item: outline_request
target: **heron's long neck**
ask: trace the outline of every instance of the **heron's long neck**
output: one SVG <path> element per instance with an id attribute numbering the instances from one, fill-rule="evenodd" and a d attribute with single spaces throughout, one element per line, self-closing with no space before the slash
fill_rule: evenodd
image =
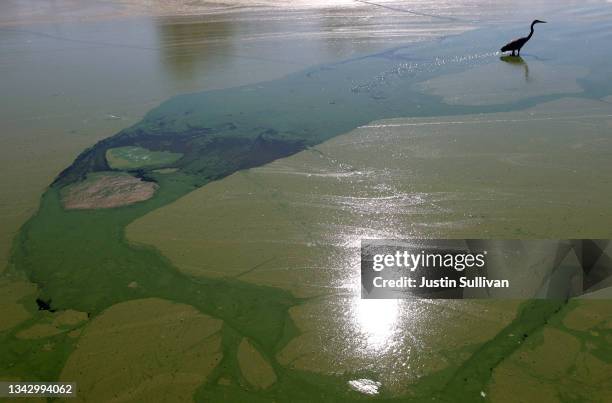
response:
<path id="1" fill-rule="evenodd" d="M 530 39 L 534 33 L 534 24 L 532 23 L 530 31 L 530 33 L 527 38 L 528 39 Z"/>

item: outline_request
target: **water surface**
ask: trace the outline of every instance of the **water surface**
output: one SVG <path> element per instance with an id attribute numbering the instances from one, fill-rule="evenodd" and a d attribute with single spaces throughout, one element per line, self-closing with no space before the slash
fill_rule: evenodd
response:
<path id="1" fill-rule="evenodd" d="M 419 401 L 432 394 L 441 399 L 472 401 L 494 387 L 491 366 L 512 355 L 527 336 L 540 331 L 546 321 L 557 327 L 559 306 L 502 304 L 358 301 L 350 289 L 356 241 L 363 236 L 454 232 L 457 236 L 486 227 L 496 234 L 515 228 L 495 219 L 518 205 L 504 205 L 501 189 L 522 197 L 530 185 L 558 196 L 559 185 L 570 182 L 570 206 L 552 201 L 560 216 L 569 211 L 572 220 L 584 200 L 574 197 L 590 175 L 605 186 L 608 115 L 610 61 L 592 48 L 609 49 L 608 6 L 554 7 L 538 4 L 555 23 L 543 28 L 518 64 L 501 60 L 495 49 L 518 30 L 511 24 L 492 24 L 508 14 L 503 6 L 488 15 L 424 5 L 418 13 L 385 9 L 382 20 L 391 15 L 441 26 L 450 33 L 481 24 L 480 30 L 430 41 L 406 43 L 395 20 L 384 44 L 368 28 L 345 35 L 351 44 L 339 47 L 328 37 L 343 34 L 343 23 L 328 22 L 321 40 L 310 41 L 333 12 L 299 27 L 282 22 L 271 30 L 255 23 L 267 43 L 254 49 L 243 35 L 247 23 L 201 23 L 190 18 L 163 22 L 156 33 L 173 45 L 167 54 L 146 48 L 163 62 L 142 64 L 143 89 L 150 66 L 161 67 L 173 91 L 193 93 L 175 97 L 149 112 L 143 120 L 82 154 L 45 194 L 39 212 L 22 230 L 14 254 L 15 273 L 26 273 L 58 310 L 75 309 L 90 313 L 92 326 L 126 319 L 107 314 L 110 308 L 155 296 L 197 308 L 201 315 L 223 321 L 223 329 L 201 343 L 215 347 L 221 338 L 222 359 L 195 393 L 199 399 L 296 399 L 315 396 L 338 401 L 375 395 Z M 182 152 L 186 157 L 164 171 L 137 173 L 160 183 L 160 192 L 150 201 L 108 211 L 65 212 L 58 200 L 60 187 L 83 179 L 84 174 L 108 169 L 104 159 L 107 149 L 119 146 L 139 146 L 161 151 Z M 60 333 L 35 342 L 41 347 L 16 364 L 15 353 L 32 345 L 16 336 L 20 331 L 48 319 L 41 312 L 4 335 L 3 361 L 15 364 L 6 373 L 55 380 L 66 361 L 72 365 L 97 343 L 76 347 L 76 338 Z M 178 241 L 163 251 L 171 261 L 150 248 L 136 247 L 123 238 L 124 227 L 142 216 L 156 225 L 172 220 L 180 226 L 164 228 Z M 268 375 L 264 391 L 251 383 L 240 360 L 240 346 L 246 345 Z M 207 183 L 201 190 L 222 201 L 205 215 L 196 205 L 167 204 Z M 278 250 L 298 222 L 300 234 L 292 254 L 262 262 L 250 258 Z M 246 185 L 236 186 L 235 176 L 212 183 L 234 172 L 303 151 L 287 165 L 280 161 L 245 176 Z M 251 185 L 254 193 L 241 194 L 240 212 L 261 212 L 262 218 L 232 216 L 227 193 Z M 530 216 L 537 217 L 550 208 L 550 197 L 531 194 Z M 601 359 L 609 359 L 601 340 L 591 338 L 589 327 L 568 337 L 592 342 Z M 225 77 L 239 88 L 206 83 L 212 91 L 195 93 L 199 81 Z M 607 216 L 607 194 L 590 192 L 600 215 Z M 115 86 L 141 94 L 136 73 Z M 566 161 L 573 147 L 590 162 L 577 167 Z M 240 232 L 268 241 L 272 247 L 235 239 Z M 132 44 L 113 44 L 129 58 L 140 51 Z M 96 80 L 91 83 L 106 98 L 115 88 Z M 588 137 L 577 138 L 573 130 L 560 126 L 566 118 L 573 128 L 588 130 Z M 136 365 L 127 382 L 126 391 L 140 382 Z M 224 49 L 208 41 L 218 33 L 220 38 L 238 36 L 239 41 L 220 40 Z M 165 214 L 177 205 L 186 222 Z M 530 182 L 530 168 L 539 173 L 545 183 Z M 111 66 L 92 71 L 119 78 Z M 356 129 L 354 134 L 318 146 L 323 141 Z M 296 36 L 290 48 L 283 47 L 287 31 Z M 310 271 L 295 270 L 296 263 L 313 264 Z M 529 228 L 551 234 L 540 222 Z M 75 66 L 76 77 L 93 75 Z M 260 62 L 256 80 L 248 73 Z M 208 232 L 219 215 L 218 232 Z M 316 65 L 303 70 L 294 61 Z M 168 89 L 153 85 L 150 94 Z M 86 373 L 81 385 L 93 385 Z M 189 221 L 189 217 L 204 217 L 204 222 Z M 209 249 L 198 255 L 203 240 Z M 525 128 L 515 136 L 511 127 Z M 565 306 L 563 316 L 576 307 Z M 101 42 L 100 60 L 106 46 Z M 417 120 L 387 119 L 421 117 Z"/>

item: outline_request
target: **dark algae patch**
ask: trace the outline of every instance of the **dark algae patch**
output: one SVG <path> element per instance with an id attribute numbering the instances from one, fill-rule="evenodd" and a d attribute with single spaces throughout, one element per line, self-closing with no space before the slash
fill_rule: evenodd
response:
<path id="1" fill-rule="evenodd" d="M 141 122 L 87 149 L 59 175 L 42 197 L 39 210 L 23 227 L 15 242 L 12 258 L 13 272 L 23 273 L 39 287 L 38 306 L 50 310 L 73 309 L 88 313 L 92 319 L 112 305 L 128 300 L 155 297 L 191 305 L 207 315 L 224 320 L 222 335 L 223 360 L 194 396 L 201 401 L 339 401 L 362 400 L 364 396 L 350 390 L 345 384 L 354 374 L 328 376 L 290 369 L 277 364 L 275 355 L 297 332 L 287 311 L 302 301 L 281 289 L 255 285 L 228 278 L 193 278 L 180 272 L 153 248 L 130 244 L 123 235 L 126 226 L 138 218 L 175 200 L 197 188 L 241 170 L 259 166 L 293 154 L 372 121 L 392 117 L 447 115 L 504 111 L 528 107 L 560 96 L 541 96 L 501 105 L 479 106 L 447 105 L 438 97 L 421 94 L 413 85 L 443 74 L 461 71 L 477 64 L 496 62 L 496 58 L 478 52 L 497 46 L 499 32 L 479 40 L 480 50 L 466 47 L 477 34 L 471 33 L 432 44 L 393 49 L 383 53 L 307 70 L 282 79 L 250 86 L 177 96 L 147 114 Z M 521 345 L 521 338 L 526 338 L 546 323 L 563 306 L 564 302 L 534 301 L 525 303 L 515 320 L 495 338 L 481 346 L 461 365 L 424 378 L 411 387 L 411 395 L 395 401 L 422 401 L 435 396 L 437 401 L 475 401 L 490 380 L 492 370 L 506 357 Z M 135 204 L 110 209 L 67 210 L 62 207 L 61 192 L 63 188 L 81 182 L 93 173 L 113 170 L 106 159 L 107 151 L 121 147 L 140 147 L 150 151 L 180 154 L 180 158 L 169 160 L 164 164 L 133 169 L 130 173 L 145 181 L 157 182 L 158 188 L 152 198 Z M 0 333 L 0 361 L 10 363 L 2 374 L 49 380 L 57 378 L 76 341 L 61 335 L 34 342 L 17 339 L 15 331 Z M 236 359 L 239 342 L 247 337 L 274 370 L 278 380 L 266 390 L 247 388 Z M 45 354 L 34 344 L 52 342 L 58 347 Z M 454 56 L 467 53 L 482 56 L 467 60 Z M 449 62 L 440 64 L 433 62 L 432 52 Z M 379 400 L 394 400 L 386 396 L 384 386 Z M 161 174 L 159 168 L 174 168 Z M 611 86 L 603 78 L 600 86 Z M 594 74 L 589 82 L 603 76 Z"/>
<path id="2" fill-rule="evenodd" d="M 51 308 L 51 300 L 45 301 L 43 299 L 39 298 L 37 298 L 35 302 L 36 302 L 37 305 L 39 310 L 46 310 L 52 312 L 53 312 L 56 310 Z"/>

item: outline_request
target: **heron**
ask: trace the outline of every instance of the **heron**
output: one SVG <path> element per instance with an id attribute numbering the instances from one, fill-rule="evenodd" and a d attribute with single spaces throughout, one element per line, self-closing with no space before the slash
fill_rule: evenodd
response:
<path id="1" fill-rule="evenodd" d="M 512 56 L 516 56 L 515 52 L 517 52 L 520 57 L 520 52 L 522 47 L 530 40 L 533 35 L 534 31 L 534 25 L 540 23 L 546 23 L 546 21 L 542 21 L 537 19 L 531 23 L 530 33 L 527 37 L 523 37 L 510 42 L 501 48 L 501 52 L 512 51 Z"/>

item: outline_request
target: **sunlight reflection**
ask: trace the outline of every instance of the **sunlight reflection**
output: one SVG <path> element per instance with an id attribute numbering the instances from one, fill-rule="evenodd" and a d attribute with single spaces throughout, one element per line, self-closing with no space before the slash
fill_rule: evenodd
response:
<path id="1" fill-rule="evenodd" d="M 393 344 L 393 337 L 396 332 L 397 323 L 400 318 L 400 307 L 399 300 L 369 300 L 357 298 L 353 302 L 352 315 L 357 329 L 363 336 L 369 352 L 374 352 L 387 349 Z"/>
<path id="2" fill-rule="evenodd" d="M 398 324 L 403 322 L 401 300 L 371 300 L 361 299 L 360 262 L 360 255 L 359 251 L 362 239 L 388 239 L 403 238 L 404 234 L 398 230 L 397 213 L 405 208 L 406 200 L 395 187 L 388 183 L 379 183 L 366 187 L 370 192 L 364 194 L 341 197 L 335 196 L 334 203 L 349 211 L 359 218 L 350 226 L 342 227 L 335 235 L 342 246 L 345 254 L 343 275 L 341 283 L 350 285 L 351 293 L 355 296 L 351 299 L 348 315 L 349 325 L 358 336 L 365 348 L 363 352 L 367 355 L 378 355 L 392 348 L 397 344 Z M 375 177 L 381 179 L 389 177 L 384 173 L 378 173 Z M 373 169 L 369 168 L 361 172 L 368 172 L 368 178 L 372 176 Z M 383 218 L 379 214 L 380 210 L 387 212 L 387 216 Z"/>

